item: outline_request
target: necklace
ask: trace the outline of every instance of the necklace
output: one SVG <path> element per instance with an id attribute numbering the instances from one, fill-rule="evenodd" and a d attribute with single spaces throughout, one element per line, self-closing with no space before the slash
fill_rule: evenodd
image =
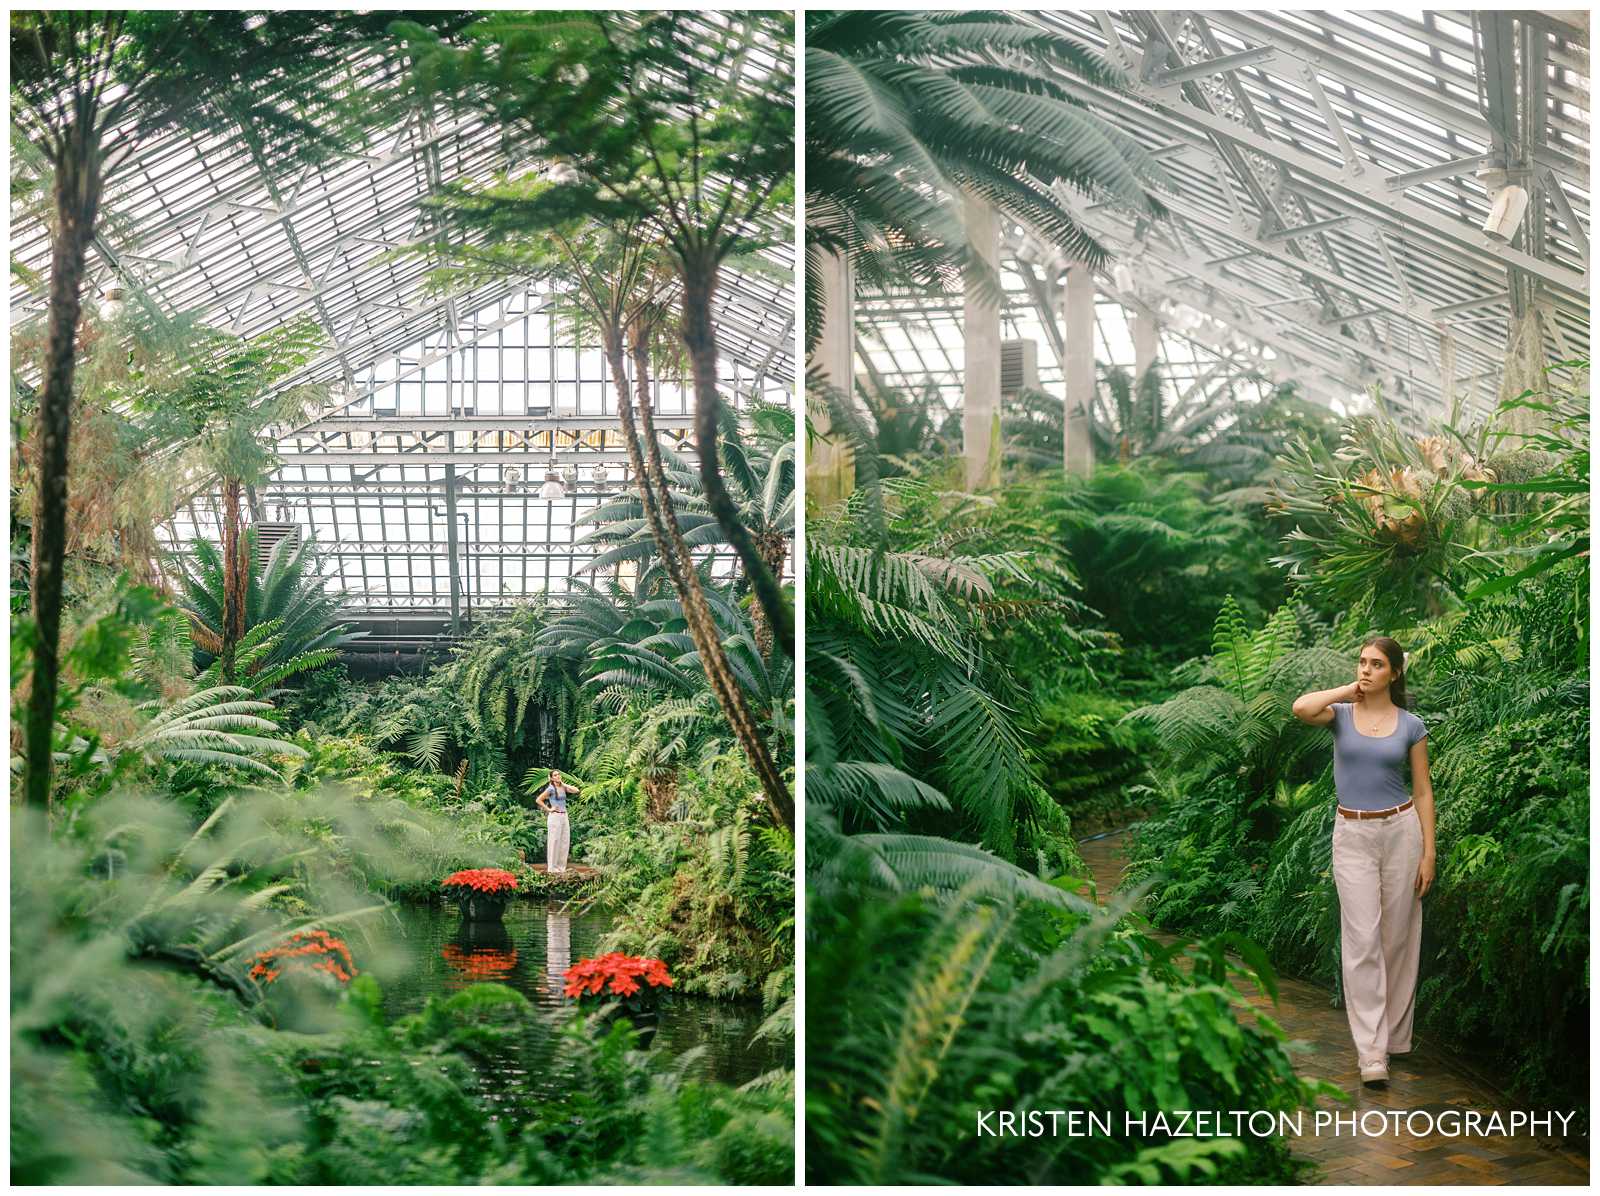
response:
<path id="1" fill-rule="evenodd" d="M 1360 720 L 1358 720 L 1358 729 L 1362 730 L 1363 734 L 1373 737 L 1377 736 L 1381 724 L 1381 720 L 1372 721 L 1369 729 L 1363 727 Z"/>

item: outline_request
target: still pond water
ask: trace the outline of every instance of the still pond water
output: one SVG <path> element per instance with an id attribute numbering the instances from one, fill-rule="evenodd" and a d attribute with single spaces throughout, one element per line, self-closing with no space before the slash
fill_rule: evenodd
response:
<path id="1" fill-rule="evenodd" d="M 563 972 L 575 962 L 595 955 L 614 918 L 602 909 L 570 913 L 562 902 L 515 901 L 506 911 L 503 924 L 466 924 L 455 906 L 396 906 L 402 933 L 389 945 L 389 959 L 380 971 L 386 1011 L 392 1018 L 419 1011 L 430 997 L 452 994 L 474 983 L 495 982 L 513 987 L 531 1002 L 540 1024 L 531 1025 L 522 1043 L 490 1066 L 499 1078 L 536 1093 L 560 1085 L 560 1078 L 539 1064 L 551 1054 L 547 1029 L 569 1014 L 573 1004 L 563 996 Z M 671 1060 L 696 1050 L 684 1067 L 684 1075 L 738 1085 L 778 1066 L 792 1066 L 791 1050 L 778 1042 L 750 1042 L 762 1019 L 759 1003 L 738 1003 L 675 995 L 665 1007 L 650 1051 Z"/>

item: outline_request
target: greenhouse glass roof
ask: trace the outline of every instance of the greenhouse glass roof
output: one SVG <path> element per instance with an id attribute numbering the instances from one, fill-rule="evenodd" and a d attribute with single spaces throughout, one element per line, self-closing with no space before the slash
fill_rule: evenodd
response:
<path id="1" fill-rule="evenodd" d="M 425 200 L 448 183 L 532 165 L 500 128 L 473 116 L 417 115 L 369 137 L 362 151 L 284 173 L 266 170 L 239 137 L 173 133 L 124 148 L 133 157 L 108 186 L 84 294 L 89 301 L 121 289 L 245 339 L 308 318 L 324 336 L 326 351 L 281 384 L 329 383 L 330 403 L 296 426 L 272 429 L 282 465 L 251 498 L 256 523 L 291 523 L 316 536 L 332 582 L 356 613 L 447 608 L 449 602 L 446 479 L 452 477 L 465 599 L 479 609 L 562 589 L 594 552 L 575 544 L 575 519 L 627 485 L 626 457 L 607 368 L 598 346 L 565 340 L 551 313 L 552 284 L 530 276 L 438 295 L 426 285 L 436 260 L 395 251 L 425 240 L 436 230 Z M 795 372 L 792 225 L 779 221 L 771 231 L 770 274 L 725 270 L 714 309 L 726 395 L 741 407 L 755 400 L 791 404 Z M 49 260 L 48 228 L 36 214 L 13 211 L 12 258 L 37 276 L 37 286 L 13 281 L 12 327 L 43 315 Z M 216 497 L 207 488 L 187 498 L 161 532 L 166 544 L 183 552 L 195 535 L 218 536 Z M 692 394 L 668 379 L 656 384 L 662 439 L 692 457 Z M 756 89 L 785 50 L 774 47 L 719 66 Z M 567 479 L 562 500 L 540 499 L 538 489 L 552 467 Z M 732 17 L 705 15 L 708 45 Z"/>
<path id="2" fill-rule="evenodd" d="M 1218 372 L 1298 383 L 1306 395 L 1348 410 L 1376 383 L 1399 414 L 1417 421 L 1446 415 L 1453 398 L 1480 412 L 1493 405 L 1512 326 L 1536 315 L 1546 361 L 1586 355 L 1589 342 L 1589 86 L 1587 13 L 1108 11 L 1073 10 L 1017 14 L 1096 49 L 1124 73 L 1129 87 L 1121 95 L 1060 74 L 1061 84 L 1156 155 L 1171 178 L 1170 219 L 1154 222 L 1064 188 L 1060 197 L 1113 257 L 1099 277 L 1097 361 L 1132 366 L 1128 311 L 1152 311 L 1161 321 L 1160 356 L 1179 390 Z M 882 296 L 858 303 L 866 361 L 884 381 L 913 386 L 928 378 L 953 406 L 960 402 L 961 298 Z M 1057 321 L 1067 259 L 1025 227 L 1011 223 L 1002 232 L 1005 336 L 1037 342 L 1040 384 L 1049 387 L 1061 378 Z M 1482 230 L 1503 181 L 1528 191 L 1527 212 L 1509 243 Z"/>

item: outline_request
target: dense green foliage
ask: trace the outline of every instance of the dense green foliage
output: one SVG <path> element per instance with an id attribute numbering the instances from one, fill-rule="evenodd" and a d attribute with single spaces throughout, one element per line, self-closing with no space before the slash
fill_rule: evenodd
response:
<path id="1" fill-rule="evenodd" d="M 333 662 L 339 648 L 359 637 L 338 621 L 339 601 L 327 591 L 318 569 L 314 540 L 308 539 L 298 544 L 286 539 L 277 544 L 264 563 L 259 560 L 255 530 L 251 527 L 242 536 L 247 561 L 244 596 L 244 624 L 247 633 L 258 630 L 258 641 L 240 644 L 241 653 L 259 648 L 250 661 L 239 664 L 240 679 L 260 693 L 291 677 Z M 193 562 L 178 560 L 181 605 L 190 620 L 189 634 L 195 645 L 196 667 L 207 668 L 217 659 L 222 639 L 224 596 L 223 566 L 216 544 L 200 539 L 193 544 Z"/>
<path id="2" fill-rule="evenodd" d="M 1424 944 L 1417 1007 L 1419 1032 L 1484 1058 L 1517 1097 L 1557 1100 L 1582 1111 L 1588 1082 L 1587 1061 L 1570 1046 L 1583 1039 L 1588 1018 L 1588 696 L 1587 557 L 1587 517 L 1567 497 L 1588 482 L 1588 453 L 1576 390 L 1554 387 L 1506 405 L 1500 418 L 1529 407 L 1549 417 L 1533 431 L 1512 432 L 1500 421 L 1478 428 L 1469 444 L 1499 446 L 1477 458 L 1449 434 L 1412 440 L 1378 418 L 1356 425 L 1333 473 L 1317 474 L 1291 454 L 1288 512 L 1311 512 L 1306 529 L 1291 533 L 1289 558 L 1308 581 L 1298 592 L 1313 602 L 1357 600 L 1329 623 L 1305 604 L 1283 608 L 1261 627 L 1227 605 L 1218 618 L 1213 653 L 1173 675 L 1192 687 L 1134 714 L 1155 727 L 1161 746 L 1158 790 L 1168 796 L 1164 810 L 1138 829 L 1131 874 L 1155 884 L 1147 905 L 1156 921 L 1174 928 L 1239 930 L 1260 942 L 1283 967 L 1336 988 L 1340 982 L 1339 909 L 1331 874 L 1332 782 L 1327 731 L 1294 723 L 1287 708 L 1297 693 L 1344 683 L 1368 629 L 1392 630 L 1409 649 L 1412 705 L 1429 726 L 1430 771 L 1436 802 L 1437 879 L 1423 906 Z M 1384 612 L 1411 612 L 1406 627 L 1372 622 Z"/>
<path id="3" fill-rule="evenodd" d="M 497 985 L 474 985 L 391 1024 L 381 1015 L 376 982 L 359 975 L 346 996 L 317 999 L 317 1033 L 270 1030 L 270 1009 L 244 968 L 249 952 L 295 927 L 330 926 L 351 939 L 359 958 L 381 949 L 383 904 L 359 884 L 374 869 L 427 875 L 432 863 L 409 850 L 411 835 L 448 840 L 449 824 L 390 802 L 399 816 L 318 790 L 247 798 L 192 835 L 189 822 L 170 802 L 120 798 L 101 804 L 63 837 L 18 814 L 13 841 L 31 866 L 13 871 L 12 1102 L 13 1179 L 25 1183 L 196 1182 L 352 1183 L 645 1181 L 784 1182 L 792 1150 L 791 1095 L 781 1080 L 743 1092 L 677 1078 L 661 1059 L 636 1052 L 626 1022 L 593 1030 L 573 1016 L 549 1024 L 528 1017 L 525 997 Z M 507 1103 L 475 1064 L 532 1029 L 547 1034 L 560 1086 L 537 1099 Z M 636 1133 L 642 1115 L 653 1122 L 649 1134 Z"/>
<path id="4" fill-rule="evenodd" d="M 1290 1181 L 1297 1174 L 1281 1141 L 1249 1139 L 1204 1144 L 1159 1138 L 974 1138 L 980 1109 L 1073 1108 L 1138 1112 L 1203 1107 L 1293 1108 L 1310 1096 L 1276 1027 L 1237 1008 L 1225 951 L 1243 951 L 1262 986 L 1274 984 L 1266 958 L 1242 939 L 1211 936 L 1187 948 L 1193 967 L 1122 921 L 1126 904 L 1098 916 L 1074 892 L 1085 870 L 1072 838 L 1152 802 L 1145 777 L 1158 737 L 1123 715 L 1153 686 L 1161 630 L 1185 633 L 1171 615 L 1184 600 L 1198 605 L 1220 577 L 1251 578 L 1228 549 L 1260 534 L 1244 517 L 1209 510 L 1201 482 L 1151 460 L 1084 481 L 1045 474 L 981 499 L 945 490 L 941 462 L 856 494 L 836 516 L 807 522 L 807 954 L 808 998 L 808 1165 L 813 1182 L 1213 1182 Z M 1113 617 L 1086 602 L 1079 553 L 1097 567 L 1117 553 L 1108 543 L 1151 545 L 1120 560 L 1116 585 L 1097 582 Z M 1117 493 L 1154 497 L 1118 517 Z M 1162 612 L 1156 626 L 1139 624 L 1138 603 Z"/>
<path id="5" fill-rule="evenodd" d="M 771 825 L 750 772 L 718 719 L 680 729 L 682 749 L 662 754 L 652 781 L 672 787 L 665 805 L 623 754 L 656 699 L 695 674 L 686 663 L 612 712 L 617 653 L 635 640 L 671 638 L 671 610 L 622 621 L 603 645 L 579 652 L 573 620 L 549 622 L 540 606 L 480 627 L 439 670 L 374 686 L 306 687 L 293 718 L 247 690 L 202 690 L 164 702 L 160 696 L 190 664 L 185 617 L 136 588 L 83 611 L 70 641 L 61 824 L 51 831 L 19 811 L 13 829 L 13 1174 L 32 1182 L 623 1182 L 785 1182 L 792 1158 L 792 1082 L 782 1070 L 741 1091 L 685 1078 L 670 1060 L 636 1050 L 629 1028 L 531 1017 L 517 992 L 486 985 L 436 999 L 422 1012 L 388 1023 L 370 976 L 305 1011 L 247 973 L 253 953 L 298 930 L 332 927 L 364 962 L 386 952 L 388 901 L 435 898 L 440 877 L 464 866 L 508 866 L 538 889 L 525 863 L 543 856 L 543 820 L 523 801 L 557 763 L 583 777 L 575 857 L 602 870 L 588 896 L 622 912 L 605 947 L 665 958 L 682 994 L 761 1000 L 769 1036 L 792 1035 L 794 843 L 787 831 Z M 508 1106 L 482 1062 L 510 1049 L 543 1051 L 538 1065 L 563 1078 L 556 1092 Z M 130 737 L 104 747 L 109 720 L 125 707 L 143 719 Z M 404 730 L 453 709 L 439 749 Z M 723 595 L 731 636 L 754 652 L 747 617 Z M 774 711 L 789 726 L 788 700 L 774 692 Z M 174 638 L 154 645 L 145 625 Z M 154 796 L 128 795 L 133 780 Z"/>
<path id="6" fill-rule="evenodd" d="M 860 1183 L 927 1180 L 970 1183 L 1283 1182 L 1297 1175 L 1282 1143 L 1252 1139 L 1144 1139 L 1122 1133 L 1124 1114 L 1150 1116 L 1156 1109 L 1293 1109 L 1325 1089 L 1296 1079 L 1282 1030 L 1266 1015 L 1240 1016 L 1234 977 L 1247 974 L 1272 990 L 1271 968 L 1249 971 L 1227 962 L 1223 938 L 1173 951 L 1134 929 L 1114 932 L 1123 906 L 1094 918 L 1027 903 L 975 901 L 973 889 L 947 904 L 911 894 L 892 900 L 863 876 L 813 890 L 808 910 L 808 966 L 823 969 L 834 985 L 828 996 L 808 996 L 807 1159 L 813 1179 Z M 973 1135 L 979 1112 L 995 1110 L 1092 1110 L 1111 1119 L 1112 1135 L 1008 1137 Z"/>
<path id="7" fill-rule="evenodd" d="M 712 20 L 701 14 L 284 14 L 22 14 L 12 22 L 20 211 L 48 224 L 55 251 L 48 326 L 12 330 L 19 498 L 37 514 L 12 520 L 12 561 L 37 558 L 30 586 L 13 597 L 13 709 L 27 712 L 26 807 L 12 811 L 12 1179 L 26 1183 L 396 1184 L 785 1183 L 792 1175 L 794 1073 L 782 1065 L 739 1088 L 688 1078 L 698 1060 L 647 1050 L 650 1029 L 562 1003 L 559 986 L 537 1007 L 513 988 L 474 983 L 391 1018 L 377 979 L 416 963 L 393 942 L 450 871 L 489 866 L 514 870 L 524 896 L 604 902 L 618 912 L 607 944 L 666 958 L 678 999 L 706 1011 L 708 995 L 763 1003 L 758 1040 L 793 1039 L 793 628 L 781 574 L 793 540 L 794 449 L 784 413 L 763 408 L 744 421 L 722 397 L 713 310 L 721 271 L 790 236 L 792 16 L 767 12 Z M 522 227 L 544 234 L 578 216 L 589 235 L 662 265 L 654 308 L 673 309 L 694 380 L 700 462 L 673 462 L 677 502 L 694 542 L 675 572 L 600 573 L 595 589 L 486 618 L 423 675 L 353 686 L 335 659 L 350 637 L 307 544 L 257 560 L 244 499 L 276 469 L 275 440 L 326 387 L 305 383 L 330 313 L 237 339 L 135 286 L 125 314 L 80 298 L 90 243 L 114 267 L 128 230 L 98 200 L 155 134 L 190 125 L 254 166 L 276 201 L 304 166 L 433 121 L 452 106 L 472 107 L 512 145 L 538 134 L 544 199 L 564 211 Z M 577 781 L 575 870 L 543 877 L 545 822 L 530 801 L 558 766 Z M 222 543 L 197 542 L 188 561 L 159 558 L 152 529 L 215 488 Z M 492 283 L 572 284 L 506 261 Z M 606 513 L 593 539 L 598 550 L 625 540 Z M 454 229 L 427 221 L 436 266 Z M 732 547 L 733 577 L 702 550 Z M 640 437 L 626 426 L 638 494 Z M 174 580 L 177 596 L 134 583 Z M 739 747 L 764 749 L 754 772 Z"/>
<path id="8" fill-rule="evenodd" d="M 934 419 L 922 418 L 893 461 L 871 458 L 872 428 L 855 433 L 859 488 L 843 508 L 808 522 L 808 966 L 811 987 L 843 995 L 808 1008 L 808 1157 L 814 1182 L 1281 1182 L 1299 1178 L 1281 1142 L 1191 1143 L 975 1136 L 979 1109 L 1288 1107 L 1308 1098 L 1270 1027 L 1237 1019 L 1226 997 L 1225 957 L 1272 989 L 1274 967 L 1339 990 L 1339 907 L 1329 862 L 1334 800 L 1328 732 L 1291 716 L 1296 696 L 1349 682 L 1363 637 L 1388 631 L 1408 647 L 1412 705 L 1428 725 L 1439 849 L 1436 885 L 1425 900 L 1418 1034 L 1495 1067 L 1514 1096 L 1585 1108 L 1587 991 L 1587 616 L 1586 395 L 1555 387 L 1517 401 L 1489 425 L 1415 438 L 1378 415 L 1346 424 L 1341 441 L 1292 403 L 1239 411 L 1231 452 L 1210 460 L 1156 434 L 1148 394 L 1126 456 L 1078 479 L 1020 464 L 995 494 L 963 495 Z M 1192 937 L 1171 951 L 1118 922 L 1123 904 L 1092 920 L 1076 906 L 1072 836 L 1135 820 L 1125 897 L 1161 928 Z M 961 690 L 939 688 L 945 665 L 993 700 L 991 724 L 956 723 Z M 1027 798 L 1036 788 L 1061 814 L 1043 821 Z M 976 792 L 959 763 L 987 752 Z M 1023 419 L 1006 429 L 1020 450 L 1038 429 Z M 869 407 L 880 438 L 899 408 Z M 1119 416 L 1135 429 L 1142 410 L 1130 391 Z M 1171 967 L 1182 953 L 1200 957 L 1193 973 Z M 1513 431 L 1511 411 L 1543 417 Z"/>

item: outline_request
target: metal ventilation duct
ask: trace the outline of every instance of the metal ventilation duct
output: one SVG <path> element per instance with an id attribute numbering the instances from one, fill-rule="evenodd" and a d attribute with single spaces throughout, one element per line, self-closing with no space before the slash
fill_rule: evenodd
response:
<path id="1" fill-rule="evenodd" d="M 302 528 L 296 523 L 256 523 L 254 527 L 256 535 L 256 560 L 258 567 L 264 570 L 273 553 L 280 543 L 287 541 L 290 546 L 288 551 L 292 552 L 299 549 L 302 539 Z"/>
<path id="2" fill-rule="evenodd" d="M 1002 341 L 1000 364 L 1000 390 L 1003 395 L 1014 395 L 1025 389 L 1039 389 L 1038 343 L 1031 339 Z"/>

